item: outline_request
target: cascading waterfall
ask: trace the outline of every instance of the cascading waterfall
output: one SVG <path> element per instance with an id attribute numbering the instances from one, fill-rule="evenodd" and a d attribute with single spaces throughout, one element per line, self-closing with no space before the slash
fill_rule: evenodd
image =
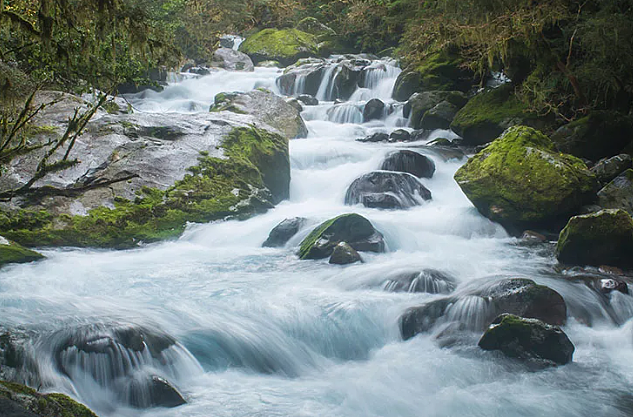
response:
<path id="1" fill-rule="evenodd" d="M 552 272 L 555 260 L 549 250 L 539 251 L 525 246 L 479 214 L 452 179 L 466 158 L 427 145 L 435 137 L 456 137 L 449 131 L 436 131 L 420 141 L 408 143 L 362 143 L 355 140 L 406 125 L 401 104 L 389 99 L 399 69 L 389 60 L 371 61 L 348 103 L 332 103 L 336 79 L 342 72 L 337 57 L 327 62 L 318 90 L 319 106 L 304 106 L 303 116 L 310 131 L 309 138 L 290 141 L 292 176 L 290 199 L 264 214 L 246 221 L 230 221 L 190 226 L 180 239 L 122 252 L 73 249 L 44 250 L 47 260 L 33 264 L 8 266 L 0 270 L 0 323 L 8 329 L 23 329 L 23 357 L 32 369 L 27 381 L 46 390 L 67 393 L 92 407 L 101 417 L 250 416 L 254 415 L 367 417 L 555 415 L 559 416 L 630 415 L 633 366 L 633 297 L 621 293 L 601 294 L 573 274 L 562 278 Z M 435 337 L 457 322 L 476 339 L 486 325 L 491 301 L 467 291 L 495 282 L 501 277 L 525 277 L 557 290 L 566 301 L 570 319 L 564 329 L 576 346 L 575 364 L 540 372 L 530 372 L 509 361 L 481 352 L 474 344 L 455 350 L 442 348 Z M 347 189 L 357 178 L 381 168 L 384 157 L 405 148 L 431 157 L 437 168 L 433 178 L 418 180 L 433 193 L 433 200 L 406 210 L 380 210 L 344 204 Z M 248 91 L 261 86 L 278 92 L 275 81 L 282 74 L 279 69 L 258 68 L 252 73 L 220 71 L 170 84 L 163 92 L 145 92 L 127 98 L 139 112 L 187 113 L 208 111 L 216 94 L 225 91 Z M 389 250 L 386 254 L 362 253 L 364 263 L 346 267 L 333 266 L 321 261 L 299 261 L 295 253 L 301 240 L 322 221 L 350 211 L 366 216 L 383 234 Z M 397 319 L 409 308 L 445 298 L 454 297 L 434 331 L 402 342 Z M 304 227 L 282 249 L 260 248 L 271 229 L 283 219 L 306 217 Z M 134 408 L 151 404 L 156 387 L 165 388 L 164 382 L 179 390 L 188 403 L 177 408 Z M 387 107 L 381 119 L 364 122 L 362 111 L 368 99 L 380 98 Z M 294 94 L 302 93 L 300 80 Z"/>

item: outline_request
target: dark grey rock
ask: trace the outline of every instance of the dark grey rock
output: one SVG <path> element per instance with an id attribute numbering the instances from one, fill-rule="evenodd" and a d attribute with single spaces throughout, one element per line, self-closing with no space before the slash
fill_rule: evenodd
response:
<path id="1" fill-rule="evenodd" d="M 419 178 L 432 178 L 436 168 L 434 162 L 429 158 L 416 152 L 406 150 L 402 150 L 393 153 L 388 156 L 382 164 L 381 169 L 387 171 L 403 172 L 411 174 Z"/>
<path id="2" fill-rule="evenodd" d="M 424 201 L 432 200 L 431 192 L 422 185 L 417 178 L 410 174 L 402 173 L 379 171 L 375 171 L 364 175 L 353 182 L 348 189 L 345 199 L 345 204 L 349 205 L 362 204 L 370 208 L 393 209 L 404 209 L 423 204 Z"/>
<path id="3" fill-rule="evenodd" d="M 627 154 L 621 154 L 610 158 L 606 158 L 599 161 L 590 169 L 596 176 L 601 183 L 606 184 L 610 182 L 630 168 L 633 168 L 633 164 L 631 156 Z"/>
<path id="4" fill-rule="evenodd" d="M 598 192 L 598 201 L 597 203 L 600 207 L 608 209 L 623 209 L 633 216 L 633 169 L 629 169 L 609 183 L 603 189 Z"/>
<path id="5" fill-rule="evenodd" d="M 368 101 L 365 106 L 363 112 L 363 119 L 365 122 L 377 119 L 381 119 L 385 108 L 385 103 L 378 99 L 373 99 Z"/>
<path id="6" fill-rule="evenodd" d="M 343 265 L 347 265 L 363 261 L 360 255 L 355 249 L 345 242 L 340 242 L 334 249 L 329 261 L 330 264 Z"/>
<path id="7" fill-rule="evenodd" d="M 407 142 L 411 141 L 411 136 L 410 132 L 404 129 L 399 129 L 392 132 L 389 136 L 389 142 Z"/>
<path id="8" fill-rule="evenodd" d="M 307 219 L 300 217 L 295 217 L 297 218 L 286 219 L 274 228 L 272 230 L 269 235 L 267 240 L 263 243 L 262 247 L 283 247 L 291 238 L 297 234 L 306 223 Z"/>
<path id="9" fill-rule="evenodd" d="M 319 100 L 313 96 L 311 95 L 306 94 L 302 94 L 297 97 L 297 99 L 305 105 L 310 106 L 315 106 L 319 104 Z"/>

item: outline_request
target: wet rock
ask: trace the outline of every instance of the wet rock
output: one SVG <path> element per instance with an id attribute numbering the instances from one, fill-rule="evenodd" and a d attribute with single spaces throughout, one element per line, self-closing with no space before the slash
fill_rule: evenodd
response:
<path id="1" fill-rule="evenodd" d="M 306 94 L 302 94 L 297 97 L 299 101 L 308 106 L 315 106 L 319 104 L 319 101 L 313 96 Z"/>
<path id="2" fill-rule="evenodd" d="M 307 219 L 300 217 L 296 217 L 294 218 L 286 219 L 274 228 L 272 230 L 269 235 L 267 240 L 263 243 L 262 247 L 282 247 L 293 237 L 297 234 L 306 223 Z"/>
<path id="3" fill-rule="evenodd" d="M 377 99 L 370 99 L 365 106 L 363 112 L 363 119 L 365 122 L 382 118 L 385 107 L 385 104 L 381 100 Z"/>
<path id="4" fill-rule="evenodd" d="M 608 294 L 615 291 L 620 292 L 624 294 L 629 294 L 628 284 L 624 280 L 620 279 L 612 278 L 608 278 L 604 279 L 600 279 L 599 284 L 600 291 L 604 294 Z"/>
<path id="5" fill-rule="evenodd" d="M 597 181 L 582 161 L 572 156 L 558 153 L 549 139 L 534 129 L 523 126 L 518 126 L 509 129 L 498 139 L 473 157 L 455 175 L 455 179 L 466 195 L 483 215 L 501 224 L 513 233 L 532 227 L 550 227 L 592 200 L 597 186 Z"/>
<path id="6" fill-rule="evenodd" d="M 427 140 L 431 132 L 426 130 L 420 129 L 416 130 L 415 130 L 409 135 L 411 135 L 410 140 L 412 142 L 422 141 Z"/>
<path id="7" fill-rule="evenodd" d="M 382 170 L 408 173 L 420 178 L 432 178 L 436 168 L 434 162 L 429 158 L 416 152 L 405 150 L 392 153 L 388 156 L 383 163 L 380 169 Z"/>
<path id="8" fill-rule="evenodd" d="M 352 263 L 362 262 L 362 259 L 360 255 L 355 249 L 345 242 L 340 242 L 334 249 L 329 261 L 330 264 L 343 265 L 354 264 Z"/>
<path id="9" fill-rule="evenodd" d="M 480 93 L 471 99 L 456 115 L 449 128 L 463 138 L 463 144 L 467 146 L 475 146 L 489 143 L 495 139 L 511 126 L 524 125 L 535 127 L 539 127 L 539 120 L 527 113 L 525 106 L 514 96 L 514 85 L 506 84 L 496 88 Z"/>
<path id="10" fill-rule="evenodd" d="M 368 142 L 372 143 L 383 142 L 387 142 L 389 139 L 389 135 L 385 133 L 379 132 L 366 137 L 361 139 L 357 139 L 357 141 L 362 142 Z"/>
<path id="11" fill-rule="evenodd" d="M 362 176 L 354 181 L 349 187 L 345 197 L 345 204 L 349 205 L 362 204 L 367 207 L 371 208 L 392 209 L 404 209 L 423 204 L 426 201 L 431 200 L 431 192 L 422 185 L 417 178 L 410 174 L 380 171 L 376 171 Z"/>
<path id="12" fill-rule="evenodd" d="M 597 213 L 573 217 L 560 235 L 557 247 L 557 258 L 562 263 L 576 265 L 609 265 L 619 267 L 633 267 L 633 219 L 625 210 L 604 210 Z"/>
<path id="13" fill-rule="evenodd" d="M 283 75 L 276 80 L 277 85 L 280 90 L 281 94 L 288 96 L 305 94 L 306 95 L 316 96 L 319 90 L 326 66 L 324 60 L 311 58 L 300 60 L 295 64 L 289 67 L 285 70 Z"/>
<path id="14" fill-rule="evenodd" d="M 499 350 L 508 357 L 514 358 L 525 361 L 544 361 L 549 362 L 553 365 L 563 365 L 571 362 L 575 348 L 565 333 L 558 327 L 549 325 L 539 320 L 519 317 L 514 315 L 504 314 L 495 319 L 479 341 L 479 346 L 484 350 L 490 351 Z"/>
<path id="15" fill-rule="evenodd" d="M 561 151 L 575 156 L 589 159 L 594 161 L 620 154 L 633 141 L 633 116 L 628 116 L 612 111 L 593 111 L 590 115 L 563 126 L 553 135 L 552 139 Z"/>
<path id="16" fill-rule="evenodd" d="M 445 138 L 438 138 L 428 143 L 428 146 L 439 147 L 450 148 L 454 148 L 454 149 L 458 148 L 458 145 L 454 143 L 450 140 Z"/>
<path id="17" fill-rule="evenodd" d="M 60 416 L 79 417 L 98 417 L 94 413 L 85 406 L 62 394 L 41 394 L 29 387 L 15 383 L 0 381 L 0 410 L 2 417 L 56 417 Z"/>
<path id="18" fill-rule="evenodd" d="M 0 237 L 0 267 L 8 264 L 17 263 L 28 263 L 46 258 L 39 253 L 28 249 L 14 242 L 8 240 L 1 236 Z"/>
<path id="19" fill-rule="evenodd" d="M 601 183 L 606 184 L 610 182 L 629 169 L 633 168 L 633 164 L 631 156 L 627 154 L 622 154 L 609 158 L 605 158 L 599 161 L 593 166 L 591 167 L 591 171 L 595 174 L 597 178 Z"/>
<path id="20" fill-rule="evenodd" d="M 621 209 L 626 211 L 633 216 L 633 169 L 629 169 L 615 179 L 598 192 L 598 206 L 608 209 Z"/>
<path id="21" fill-rule="evenodd" d="M 456 287 L 456 283 L 454 279 L 443 272 L 431 269 L 420 271 L 399 273 L 391 277 L 385 282 L 384 287 L 385 291 L 394 292 L 424 293 L 433 294 L 447 294 L 452 292 Z"/>
<path id="22" fill-rule="evenodd" d="M 210 66 L 232 71 L 243 71 L 250 72 L 254 71 L 254 65 L 249 56 L 241 52 L 226 48 L 220 48 L 214 52 L 213 59 Z"/>
<path id="23" fill-rule="evenodd" d="M 299 255 L 301 259 L 322 259 L 330 257 L 337 245 L 342 242 L 346 242 L 353 248 L 358 251 L 364 251 L 380 253 L 385 251 L 385 245 L 383 237 L 368 220 L 357 214 L 346 214 L 332 219 L 325 222 L 311 232 L 301 243 L 300 248 Z"/>
<path id="24" fill-rule="evenodd" d="M 174 408 L 186 404 L 185 400 L 178 390 L 162 377 L 153 375 L 153 376 L 131 379 L 126 394 L 128 403 L 133 407 L 143 409 L 157 407 Z"/>
<path id="25" fill-rule="evenodd" d="M 564 325 L 567 317 L 567 307 L 561 295 L 549 287 L 538 285 L 532 280 L 515 278 L 485 284 L 478 288 L 469 290 L 459 295 L 432 301 L 422 306 L 409 309 L 400 317 L 400 327 L 402 335 L 405 340 L 409 339 L 420 333 L 426 332 L 438 325 L 453 322 L 461 323 L 471 330 L 484 330 L 488 324 L 497 316 L 504 313 L 513 314 L 523 317 L 538 319 L 553 325 Z"/>
<path id="26" fill-rule="evenodd" d="M 265 89 L 257 89 L 247 93 L 231 93 L 227 94 L 223 93 L 216 95 L 214 105 L 211 109 L 211 112 L 229 111 L 240 114 L 249 114 L 278 130 L 286 137 L 290 139 L 307 137 L 308 131 L 299 111 L 291 105 L 287 103 L 284 99 Z"/>
<path id="27" fill-rule="evenodd" d="M 277 61 L 286 66 L 293 64 L 299 59 L 303 58 L 319 56 L 319 43 L 316 36 L 297 29 L 265 29 L 249 37 L 241 44 L 239 50 L 248 55 L 256 64 L 263 61 Z"/>
<path id="28" fill-rule="evenodd" d="M 543 243 L 547 243 L 548 241 L 547 237 L 540 233 L 534 231 L 528 230 L 524 231 L 521 237 L 522 241 L 527 244 L 532 245 Z"/>
<path id="29" fill-rule="evenodd" d="M 447 129 L 458 111 L 469 101 L 464 93 L 457 91 L 428 91 L 412 95 L 403 108 L 404 116 L 409 118 L 412 127 L 416 129 L 424 128 L 422 129 L 434 130 L 440 128 Z M 424 126 L 423 125 L 423 119 L 429 115 Z"/>
<path id="30" fill-rule="evenodd" d="M 289 98 L 291 99 L 287 99 L 286 102 L 295 108 L 298 112 L 302 112 L 303 111 L 303 107 L 301 103 L 297 99 L 293 98 Z"/>
<path id="31" fill-rule="evenodd" d="M 410 132 L 404 129 L 399 129 L 392 132 L 389 136 L 389 142 L 406 142 L 411 141 L 411 136 Z"/>

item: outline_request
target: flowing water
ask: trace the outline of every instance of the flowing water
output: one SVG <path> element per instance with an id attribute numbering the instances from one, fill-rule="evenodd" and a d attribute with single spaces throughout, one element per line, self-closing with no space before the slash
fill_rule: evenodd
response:
<path id="1" fill-rule="evenodd" d="M 335 106 L 332 101 L 305 108 L 303 115 L 310 131 L 309 138 L 290 141 L 292 176 L 290 199 L 269 212 L 249 220 L 192 225 L 181 239 L 127 251 L 63 249 L 45 251 L 47 261 L 7 267 L 0 270 L 0 321 L 8 328 L 20 328 L 41 336 L 29 345 L 44 390 L 68 393 L 89 405 L 102 416 L 340 416 L 606 416 L 629 415 L 633 401 L 633 324 L 627 321 L 633 314 L 633 298 L 614 292 L 610 305 L 586 286 L 554 277 L 551 251 L 525 247 L 478 213 L 454 182 L 453 175 L 466 159 L 447 159 L 424 143 L 437 137 L 454 137 L 450 132 L 437 131 L 424 141 L 404 144 L 360 143 L 355 140 L 378 131 L 389 132 L 403 125 L 401 105 L 389 99 L 398 71 L 390 62 L 374 62 L 389 69 L 373 74 L 367 88 L 357 91 L 350 102 Z M 496 354 L 480 351 L 475 344 L 441 349 L 432 333 L 402 342 L 397 319 L 406 309 L 440 297 L 430 294 L 386 291 L 393 273 L 434 269 L 454 278 L 459 290 L 503 277 L 527 277 L 561 292 L 573 314 L 576 310 L 594 325 L 589 327 L 572 317 L 564 328 L 577 348 L 572 365 L 533 372 Z M 346 189 L 357 177 L 379 168 L 386 154 L 402 148 L 413 149 L 434 159 L 438 170 L 433 178 L 421 180 L 434 196 L 432 201 L 407 211 L 384 211 L 343 205 Z M 299 243 L 318 222 L 351 211 L 367 217 L 385 236 L 388 254 L 363 254 L 365 263 L 344 267 L 328 265 L 327 261 L 299 261 L 295 253 Z M 206 110 L 220 91 L 246 91 L 262 86 L 275 90 L 276 69 L 258 69 L 253 73 L 218 72 L 168 86 L 163 93 L 146 92 L 132 100 L 138 111 L 187 113 Z M 182 392 L 188 403 L 177 408 L 134 409 L 126 399 L 150 374 L 166 378 Z M 272 228 L 284 219 L 301 215 L 310 221 L 282 250 L 260 248 Z M 148 344 L 161 352 L 135 351 L 123 340 L 127 328 L 146 328 L 158 335 Z M 480 299 L 464 297 L 449 319 L 477 321 L 485 307 Z M 362 124 L 362 108 L 369 98 L 382 98 L 389 109 L 382 120 Z M 319 95 L 331 99 L 331 84 L 337 70 L 326 71 Z M 81 350 L 71 342 L 83 339 Z"/>

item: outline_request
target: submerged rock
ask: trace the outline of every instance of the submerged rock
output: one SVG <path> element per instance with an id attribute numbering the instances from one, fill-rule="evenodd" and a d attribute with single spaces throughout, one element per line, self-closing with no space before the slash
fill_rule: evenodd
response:
<path id="1" fill-rule="evenodd" d="M 529 227 L 541 226 L 546 227 L 564 218 L 594 198 L 598 182 L 582 161 L 570 155 L 563 155 L 555 151 L 552 142 L 545 136 L 534 129 L 522 125 L 507 130 L 502 136 L 472 158 L 455 175 L 455 179 L 466 195 L 482 214 L 492 220 L 498 222 L 511 231 L 517 232 Z"/>
<path id="2" fill-rule="evenodd" d="M 323 223 L 312 231 L 302 242 L 300 246 L 299 255 L 300 259 L 322 259 L 330 257 L 337 245 L 342 242 L 346 242 L 357 251 L 364 251 L 380 253 L 385 251 L 385 245 L 383 237 L 373 226 L 368 220 L 357 214 L 345 214 L 327 221 Z"/>
<path id="3" fill-rule="evenodd" d="M 214 112 L 229 111 L 240 114 L 249 114 L 278 130 L 289 139 L 307 137 L 308 132 L 305 123 L 300 115 L 300 111 L 272 92 L 265 89 L 257 89 L 247 93 L 221 93 L 216 95 L 214 105 L 210 110 Z"/>
<path id="4" fill-rule="evenodd" d="M 247 38 L 240 46 L 239 50 L 251 57 L 255 64 L 264 61 L 277 61 L 286 66 L 293 64 L 299 59 L 303 58 L 319 56 L 319 41 L 315 35 L 291 28 L 292 29 L 265 29 Z"/>
<path id="5" fill-rule="evenodd" d="M 560 235 L 557 247 L 557 257 L 560 262 L 575 265 L 606 265 L 620 267 L 633 267 L 633 220 L 629 214 L 623 210 L 604 210 L 597 213 L 573 217 Z"/>
<path id="6" fill-rule="evenodd" d="M 186 402 L 182 395 L 173 385 L 163 378 L 155 375 L 145 377 L 130 379 L 126 394 L 127 400 L 126 402 L 133 407 L 143 409 L 148 408 L 159 407 L 174 408 L 186 404 Z"/>
<path id="7" fill-rule="evenodd" d="M 364 175 L 353 182 L 348 189 L 345 198 L 345 204 L 349 205 L 362 204 L 367 207 L 371 208 L 392 209 L 404 209 L 419 205 L 426 201 L 431 200 L 431 192 L 414 176 L 410 174 L 397 172 L 376 171 Z"/>
<path id="8" fill-rule="evenodd" d="M 594 111 L 589 115 L 561 127 L 556 133 L 552 135 L 552 139 L 561 151 L 567 153 L 594 161 L 620 154 L 633 140 L 633 117 L 610 111 Z"/>
<path id="9" fill-rule="evenodd" d="M 94 413 L 85 406 L 75 401 L 69 397 L 63 394 L 41 394 L 31 388 L 15 383 L 0 381 L 0 411 L 5 417 L 98 417 Z"/>
<path id="10" fill-rule="evenodd" d="M 213 59 L 210 66 L 232 71 L 243 71 L 250 72 L 254 71 L 254 65 L 249 56 L 241 52 L 226 48 L 220 48 L 214 52 Z"/>
<path id="11" fill-rule="evenodd" d="M 571 362 L 575 348 L 565 333 L 558 327 L 549 325 L 539 320 L 524 318 L 509 314 L 504 314 L 495 319 L 479 341 L 479 346 L 484 350 L 492 351 L 499 350 L 506 356 L 526 361 L 545 361 L 555 365 L 563 365 Z"/>
<path id="12" fill-rule="evenodd" d="M 355 249 L 345 242 L 340 242 L 334 249 L 329 261 L 330 264 L 343 265 L 354 264 L 352 263 L 362 262 L 362 259 L 360 255 Z"/>
<path id="13" fill-rule="evenodd" d="M 381 170 L 390 171 L 409 173 L 419 178 L 432 178 L 436 168 L 434 162 L 428 157 L 412 151 L 407 150 L 403 150 L 392 153 L 386 158 L 381 167 Z"/>
<path id="14" fill-rule="evenodd" d="M 307 219 L 300 217 L 296 217 L 294 218 L 286 219 L 274 228 L 271 231 L 267 239 L 262 246 L 265 247 L 282 247 L 293 237 L 297 234 L 306 223 Z"/>
<path id="15" fill-rule="evenodd" d="M 16 263 L 27 263 L 39 260 L 44 259 L 44 256 L 37 252 L 27 249 L 16 243 L 8 240 L 1 236 L 0 237 L 0 267 L 1 267 L 7 264 Z"/>
<path id="16" fill-rule="evenodd" d="M 407 340 L 422 332 L 426 332 L 438 325 L 454 322 L 460 323 L 470 330 L 483 330 L 497 316 L 504 313 L 513 314 L 523 317 L 538 319 L 553 325 L 564 325 L 567 317 L 567 307 L 561 295 L 549 287 L 538 285 L 533 281 L 528 279 L 506 279 L 454 296 L 432 301 L 422 306 L 409 309 L 400 317 L 400 327 L 403 338 Z"/>
<path id="17" fill-rule="evenodd" d="M 633 216 L 633 169 L 629 169 L 609 183 L 603 189 L 598 192 L 598 205 L 603 208 L 608 209 L 621 209 L 626 211 Z"/>
<path id="18" fill-rule="evenodd" d="M 384 287 L 385 291 L 394 292 L 424 293 L 433 294 L 447 294 L 453 291 L 456 287 L 456 283 L 454 279 L 443 272 L 431 269 L 420 271 L 399 273 L 391 277 L 385 282 Z"/>
<path id="19" fill-rule="evenodd" d="M 389 135 L 385 133 L 381 132 L 378 132 L 366 137 L 361 139 L 357 139 L 357 141 L 362 142 L 376 143 L 379 142 L 387 142 L 389 139 Z"/>
<path id="20" fill-rule="evenodd" d="M 536 125 L 536 118 L 526 113 L 526 108 L 514 95 L 514 85 L 506 84 L 497 88 L 480 93 L 471 99 L 456 115 L 450 127 L 453 131 L 463 138 L 463 144 L 467 146 L 475 146 L 485 144 L 492 141 L 510 127 L 518 125 Z"/>

